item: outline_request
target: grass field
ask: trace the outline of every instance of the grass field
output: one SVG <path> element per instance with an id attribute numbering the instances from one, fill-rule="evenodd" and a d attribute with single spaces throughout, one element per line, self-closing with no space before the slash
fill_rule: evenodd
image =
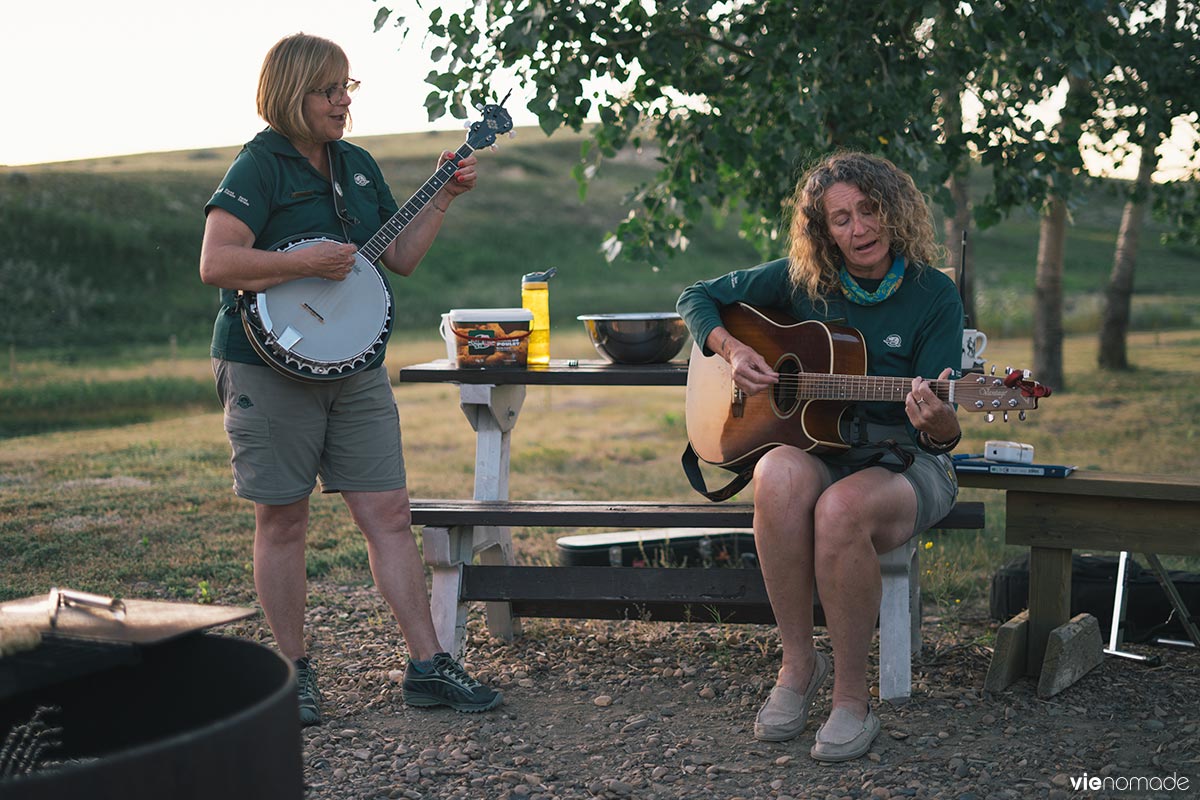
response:
<path id="1" fill-rule="evenodd" d="M 219 600 L 249 589 L 252 507 L 231 495 L 227 444 L 206 353 L 217 292 L 199 284 L 196 269 L 204 205 L 237 147 L 0 170 L 0 238 L 12 244 L 0 257 L 0 286 L 9 301 L 0 333 L 0 498 L 0 601 L 42 592 L 52 584 L 129 596 Z M 555 357 L 594 357 L 575 314 L 669 309 L 688 283 L 761 260 L 726 221 L 700 230 L 688 251 L 657 272 L 645 264 L 605 263 L 598 244 L 627 211 L 621 197 L 654 169 L 653 153 L 626 154 L 608 164 L 583 200 L 570 176 L 580 137 L 526 131 L 497 153 L 482 153 L 481 188 L 457 205 L 434 249 L 413 278 L 396 282 L 398 325 L 388 353 L 389 370 L 442 355 L 434 332 L 440 313 L 451 308 L 517 306 L 522 273 L 558 266 L 551 293 Z M 1024 423 L 985 425 L 980 415 L 962 413 L 965 437 L 959 452 L 980 452 L 986 439 L 1012 439 L 1034 443 L 1039 459 L 1111 471 L 1198 474 L 1200 315 L 1200 251 L 1162 244 L 1163 230 L 1151 222 L 1143 236 L 1130 348 L 1131 372 L 1102 374 L 1094 368 L 1100 295 L 1110 269 L 1121 200 L 1101 186 L 1075 209 L 1067 244 L 1065 373 L 1070 391 L 1054 395 Z M 682 389 L 532 387 L 514 438 L 512 497 L 559 499 L 693 499 L 678 459 L 686 441 Z M 1032 364 L 1029 339 L 1037 223 L 1020 212 L 1001 225 L 973 235 L 980 314 L 975 324 L 990 335 L 987 357 L 999 366 Z M 422 497 L 467 497 L 471 494 L 474 439 L 451 386 L 397 386 L 412 493 Z M 930 536 L 923 563 L 927 593 L 946 611 L 986 595 L 988 576 L 1010 553 L 1001 542 L 1003 507 L 991 496 L 987 531 Z M 309 574 L 367 581 L 365 549 L 337 497 L 314 497 Z M 371 138 L 362 142 L 377 155 L 396 194 L 403 197 L 429 175 L 438 150 L 458 144 L 450 133 Z M 554 563 L 554 529 L 515 530 L 519 557 L 524 563 Z M 985 491 L 967 490 L 963 499 L 990 499 Z"/>
<path id="2" fill-rule="evenodd" d="M 194 354 L 143 353 L 141 360 L 96 367 L 50 363 L 22 367 L 16 386 L 96 386 L 126 387 L 150 380 L 190 382 L 210 393 L 197 407 L 166 398 L 142 423 L 7 438 L 0 458 L 0 600 L 25 596 L 58 585 L 121 595 L 219 601 L 250 589 L 252 507 L 232 496 L 225 438 L 207 359 Z M 1067 375 L 1075 390 L 1049 398 L 1024 422 L 986 424 L 979 414 L 961 413 L 965 436 L 959 452 L 980 452 L 986 439 L 1012 439 L 1034 443 L 1039 460 L 1077 464 L 1082 469 L 1200 475 L 1194 456 L 1200 436 L 1200 401 L 1193 390 L 1200 375 L 1200 331 L 1135 334 L 1130 349 L 1140 369 L 1126 374 L 1094 374 L 1094 337 L 1070 337 L 1066 344 Z M 513 441 L 511 495 L 529 499 L 696 499 L 678 464 L 686 440 L 682 388 L 627 388 L 531 387 Z M 457 406 L 457 390 L 450 385 L 399 385 L 395 391 L 401 411 L 411 492 L 418 497 L 469 497 L 473 487 L 474 435 Z M 994 492 L 964 489 L 963 498 L 989 501 L 986 531 L 930 534 L 922 562 L 926 595 L 950 616 L 959 605 L 986 599 L 989 575 L 1016 552 L 1002 544 L 1003 508 Z M 369 581 L 363 544 L 336 496 L 314 496 L 308 567 L 310 574 L 354 582 Z M 556 529 L 518 529 L 513 532 L 521 563 L 555 564 Z M 394 377 L 399 366 L 441 356 L 440 340 L 401 337 L 389 350 L 388 369 Z M 995 364 L 1026 365 L 1030 357 L 1028 339 L 998 339 L 988 344 Z M 582 331 L 554 336 L 555 357 L 594 357 Z M 1170 562 L 1177 567 L 1200 568 L 1195 560 Z"/>

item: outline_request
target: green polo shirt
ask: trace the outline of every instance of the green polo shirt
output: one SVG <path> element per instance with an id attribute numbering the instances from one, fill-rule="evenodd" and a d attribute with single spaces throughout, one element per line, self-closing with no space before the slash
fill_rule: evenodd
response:
<path id="1" fill-rule="evenodd" d="M 784 258 L 689 286 L 679 298 L 678 309 L 693 336 L 702 347 L 713 330 L 721 324 L 720 308 L 739 301 L 784 312 L 795 319 L 834 322 L 858 329 L 864 337 L 867 351 L 867 375 L 934 379 L 948 366 L 959 375 L 964 310 L 954 281 L 938 270 L 908 263 L 900 288 L 889 298 L 871 307 L 848 302 L 840 293 L 827 298 L 827 305 L 813 304 L 803 291 L 794 291 L 788 277 L 788 259 Z M 902 403 L 863 402 L 856 404 L 859 418 L 878 425 L 905 425 L 916 440 Z M 863 287 L 872 292 L 878 281 Z"/>
<path id="2" fill-rule="evenodd" d="M 255 248 L 273 249 L 305 234 L 319 234 L 345 241 L 346 235 L 335 211 L 331 185 L 284 136 L 267 127 L 245 146 L 235 159 L 204 210 L 219 207 L 245 223 L 255 235 Z M 375 160 L 362 148 L 339 139 L 330 145 L 349 215 L 357 221 L 348 230 L 349 240 L 361 246 L 399 209 Z M 215 323 L 211 351 L 212 357 L 243 363 L 264 364 L 245 334 L 237 304 L 237 291 L 220 289 L 221 306 Z M 370 366 L 382 364 L 383 350 Z"/>

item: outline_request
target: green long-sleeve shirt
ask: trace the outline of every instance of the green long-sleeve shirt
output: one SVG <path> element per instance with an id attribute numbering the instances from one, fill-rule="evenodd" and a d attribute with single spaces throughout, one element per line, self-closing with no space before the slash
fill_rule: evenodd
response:
<path id="1" fill-rule="evenodd" d="M 864 306 L 847 301 L 839 292 L 826 298 L 827 305 L 813 304 L 802 290 L 794 290 L 788 278 L 788 260 L 784 258 L 696 283 L 684 290 L 676 305 L 695 341 L 709 353 L 705 343 L 710 333 L 721 324 L 720 308 L 738 301 L 756 306 L 778 310 L 798 320 L 814 320 L 848 325 L 860 331 L 867 347 L 867 375 L 934 379 L 948 366 L 959 376 L 963 325 L 963 307 L 954 282 L 938 270 L 908 263 L 902 284 L 892 296 L 874 306 Z M 857 402 L 855 412 L 861 420 L 878 425 L 904 425 L 916 442 L 915 432 L 907 420 L 903 404 L 886 402 Z M 873 283 L 863 287 L 869 291 L 875 287 Z"/>

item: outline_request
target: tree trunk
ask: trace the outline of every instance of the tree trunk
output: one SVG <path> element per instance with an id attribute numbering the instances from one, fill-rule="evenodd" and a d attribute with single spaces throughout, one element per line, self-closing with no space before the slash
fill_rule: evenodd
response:
<path id="1" fill-rule="evenodd" d="M 1033 341 L 1034 363 L 1034 378 L 1043 384 L 1053 387 L 1055 391 L 1064 391 L 1062 348 L 1063 331 L 1062 312 L 1062 280 L 1067 211 L 1066 203 L 1060 196 L 1051 196 L 1041 219 L 1035 286 L 1035 307 Z"/>
<path id="2" fill-rule="evenodd" d="M 1155 136 L 1150 136 L 1143 144 L 1135 190 L 1125 204 L 1117 241 L 1113 266 L 1105 296 L 1105 304 L 1099 338 L 1098 364 L 1101 368 L 1115 370 L 1129 369 L 1126 344 L 1131 315 L 1131 298 L 1134 286 L 1134 276 L 1142 227 L 1151 185 L 1151 177 L 1157 162 L 1155 154 Z"/>
<path id="3" fill-rule="evenodd" d="M 977 319 L 974 292 L 974 262 L 969 246 L 964 246 L 963 236 L 968 230 L 970 219 L 970 210 L 968 184 L 968 167 L 964 167 L 952 173 L 946 184 L 954 201 L 955 209 L 953 216 L 947 215 L 944 219 L 945 243 L 947 250 L 947 266 L 952 267 L 963 300 L 964 314 L 969 323 L 966 327 L 977 327 Z"/>
<path id="4" fill-rule="evenodd" d="M 1066 390 L 1062 353 L 1064 328 L 1062 303 L 1063 299 L 1062 280 L 1064 259 L 1067 211 L 1065 194 L 1057 184 L 1067 176 L 1057 175 L 1045 205 L 1041 222 L 1035 285 L 1034 333 L 1033 342 L 1034 378 L 1059 391 Z M 1068 77 L 1069 88 L 1061 117 L 1055 128 L 1065 144 L 1077 149 L 1083 122 L 1089 115 L 1084 110 L 1091 87 L 1088 80 L 1073 75 Z"/>
<path id="5" fill-rule="evenodd" d="M 1127 352 L 1127 338 L 1131 317 L 1131 302 L 1134 285 L 1134 276 L 1143 222 L 1152 187 L 1152 175 L 1157 162 L 1156 152 L 1160 131 L 1164 130 L 1151 114 L 1142 138 L 1138 172 L 1134 190 L 1125 204 L 1117 241 L 1113 266 L 1105 296 L 1105 303 L 1099 337 L 1098 364 L 1101 369 L 1126 370 L 1130 368 Z M 1163 30 L 1173 41 L 1178 22 L 1178 0 L 1168 0 L 1162 20 Z"/>
<path id="6" fill-rule="evenodd" d="M 973 286 L 974 282 L 973 260 L 963 240 L 970 224 L 969 173 L 971 163 L 965 149 L 950 151 L 960 153 L 960 160 L 954 167 L 945 184 L 954 202 L 954 212 L 943 219 L 947 257 L 946 266 L 952 269 L 963 302 L 966 327 L 977 327 Z M 962 113 L 960 89 L 961 79 L 948 82 L 942 88 L 942 112 L 944 120 L 944 134 L 948 140 L 962 135 Z"/>

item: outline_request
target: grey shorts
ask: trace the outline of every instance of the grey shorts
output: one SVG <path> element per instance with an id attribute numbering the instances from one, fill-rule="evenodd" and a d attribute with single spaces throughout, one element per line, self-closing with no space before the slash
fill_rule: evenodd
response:
<path id="1" fill-rule="evenodd" d="M 911 444 L 906 430 L 902 427 L 895 430 L 888 428 L 876 428 L 871 431 L 870 441 L 880 441 L 887 438 L 904 443 L 904 449 L 915 457 L 913 463 L 900 474 L 910 483 L 916 496 L 917 514 L 912 535 L 922 533 L 946 516 L 954 505 L 958 492 L 958 482 L 950 455 L 931 455 Z M 889 453 L 877 464 L 864 463 L 881 451 L 873 448 L 860 450 L 856 448 L 848 453 L 820 458 L 830 472 L 831 480 L 836 481 L 870 466 L 899 467 L 899 459 Z"/>
<path id="2" fill-rule="evenodd" d="M 224 408 L 224 426 L 231 444 L 234 491 L 238 496 L 267 505 L 284 505 L 305 498 L 315 489 L 319 477 L 322 492 L 394 490 L 406 486 L 398 411 L 385 368 L 374 368 L 331 383 L 306 383 L 283 376 L 270 367 L 212 359 L 217 391 Z"/>

